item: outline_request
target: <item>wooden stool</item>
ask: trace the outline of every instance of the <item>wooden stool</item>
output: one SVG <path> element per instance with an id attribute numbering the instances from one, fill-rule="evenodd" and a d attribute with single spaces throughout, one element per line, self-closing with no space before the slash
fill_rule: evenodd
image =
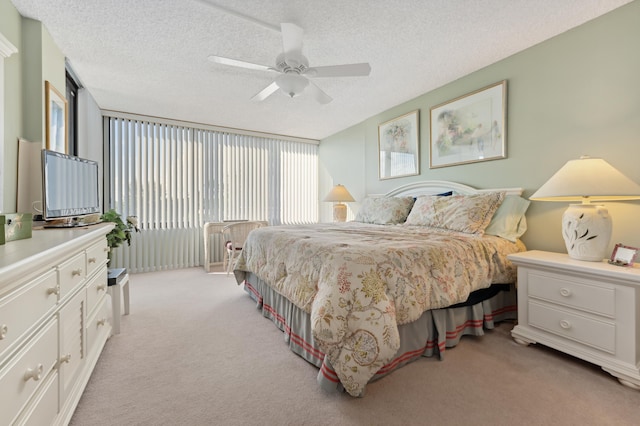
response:
<path id="1" fill-rule="evenodd" d="M 116 268 L 108 270 L 108 292 L 111 296 L 113 313 L 113 334 L 120 334 L 121 300 L 121 287 L 124 300 L 124 314 L 128 315 L 130 311 L 129 306 L 129 277 L 126 268 Z"/>

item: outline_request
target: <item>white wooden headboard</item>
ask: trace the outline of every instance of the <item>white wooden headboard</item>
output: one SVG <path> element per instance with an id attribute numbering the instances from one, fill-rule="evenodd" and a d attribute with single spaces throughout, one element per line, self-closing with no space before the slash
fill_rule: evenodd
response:
<path id="1" fill-rule="evenodd" d="M 470 186 L 454 182 L 434 180 L 429 181 L 415 182 L 401 186 L 383 195 L 384 197 L 401 196 L 406 196 L 433 195 L 453 191 L 454 194 L 474 194 L 486 192 L 491 192 L 504 191 L 508 195 L 522 195 L 523 188 L 504 188 L 482 189 L 477 189 Z"/>

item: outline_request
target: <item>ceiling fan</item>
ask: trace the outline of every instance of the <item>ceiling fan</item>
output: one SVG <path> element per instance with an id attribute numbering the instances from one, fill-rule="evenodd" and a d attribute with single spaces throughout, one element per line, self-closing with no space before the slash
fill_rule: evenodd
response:
<path id="1" fill-rule="evenodd" d="M 298 96 L 305 92 L 311 95 L 320 103 L 325 104 L 333 99 L 319 88 L 310 78 L 368 76 L 371 70 L 369 63 L 359 63 L 328 66 L 310 67 L 307 59 L 302 53 L 303 29 L 292 23 L 281 23 L 281 29 L 283 44 L 283 52 L 277 56 L 274 67 L 257 64 L 215 55 L 211 55 L 207 58 L 215 63 L 231 66 L 264 71 L 271 71 L 279 73 L 272 83 L 252 97 L 252 100 L 262 101 L 280 89 L 290 97 Z"/>

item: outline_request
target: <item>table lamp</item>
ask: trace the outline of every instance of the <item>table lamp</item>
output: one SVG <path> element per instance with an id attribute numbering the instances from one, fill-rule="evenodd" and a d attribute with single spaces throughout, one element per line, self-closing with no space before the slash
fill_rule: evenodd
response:
<path id="1" fill-rule="evenodd" d="M 329 193 L 324 199 L 324 201 L 331 202 L 335 202 L 333 209 L 333 220 L 336 222 L 345 222 L 347 214 L 347 206 L 342 202 L 351 202 L 355 201 L 353 197 L 343 185 L 338 184 L 333 187 Z"/>
<path id="2" fill-rule="evenodd" d="M 582 204 L 571 204 L 562 216 L 562 233 L 569 256 L 575 259 L 587 261 L 601 261 L 606 258 L 612 231 L 612 220 L 606 208 L 591 202 L 629 200 L 640 199 L 640 185 L 629 179 L 603 159 L 583 156 L 576 160 L 569 161 L 529 198 L 533 200 L 567 202 L 578 201 Z"/>

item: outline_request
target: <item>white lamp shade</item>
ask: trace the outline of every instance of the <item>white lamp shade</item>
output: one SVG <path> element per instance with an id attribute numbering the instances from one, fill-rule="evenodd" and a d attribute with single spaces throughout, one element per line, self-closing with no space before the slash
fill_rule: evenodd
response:
<path id="1" fill-rule="evenodd" d="M 579 159 L 569 161 L 529 198 L 533 200 L 570 202 L 580 200 L 582 204 L 572 205 L 564 212 L 562 222 L 563 237 L 569 256 L 575 259 L 589 261 L 601 261 L 606 257 L 612 232 L 612 220 L 608 213 L 607 209 L 602 206 L 590 204 L 592 201 L 619 200 L 629 200 L 640 199 L 640 186 L 625 176 L 605 161 L 601 159 L 583 156 Z"/>
<path id="2" fill-rule="evenodd" d="M 586 157 L 584 156 L 579 159 L 569 161 L 529 198 L 533 200 L 570 202 L 575 201 L 587 202 L 591 201 L 618 200 L 629 200 L 640 199 L 640 186 L 617 170 L 603 159 Z"/>
<path id="3" fill-rule="evenodd" d="M 343 185 L 338 184 L 333 187 L 329 193 L 324 199 L 324 201 L 331 202 L 351 202 L 355 201 L 351 194 L 349 192 Z"/>

